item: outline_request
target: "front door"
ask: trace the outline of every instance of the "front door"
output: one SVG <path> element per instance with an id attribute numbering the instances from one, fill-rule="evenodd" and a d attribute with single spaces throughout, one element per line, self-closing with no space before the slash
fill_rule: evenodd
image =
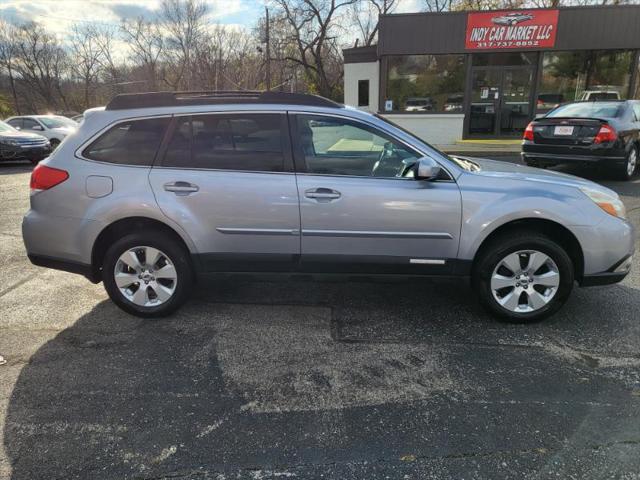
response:
<path id="1" fill-rule="evenodd" d="M 527 124 L 532 119 L 532 99 L 533 67 L 486 67 L 484 68 L 473 68 L 471 75 L 471 100 L 468 113 L 469 117 L 468 131 L 469 137 L 521 137 Z"/>
<path id="2" fill-rule="evenodd" d="M 450 272 L 457 254 L 461 217 L 461 200 L 457 184 L 447 175 L 436 181 L 419 181 L 412 178 L 412 166 L 421 154 L 371 125 L 336 116 L 297 114 L 292 119 L 295 141 L 297 180 L 299 193 L 302 235 L 301 248 L 301 267 L 307 271 L 337 271 L 359 273 L 406 273 L 425 274 Z"/>

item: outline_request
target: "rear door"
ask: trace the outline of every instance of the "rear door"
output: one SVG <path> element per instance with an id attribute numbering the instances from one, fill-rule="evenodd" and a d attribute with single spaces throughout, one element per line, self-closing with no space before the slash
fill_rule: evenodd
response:
<path id="1" fill-rule="evenodd" d="M 161 156 L 161 161 L 150 172 L 150 181 L 158 203 L 164 214 L 180 225 L 190 236 L 196 245 L 201 268 L 206 271 L 287 271 L 294 267 L 300 252 L 300 225 L 298 199 L 295 177 L 293 171 L 286 113 L 212 113 L 175 117 L 173 130 Z"/>
<path id="2" fill-rule="evenodd" d="M 461 199 L 457 184 L 447 174 L 437 181 L 419 181 L 412 178 L 411 167 L 421 154 L 371 125 L 338 116 L 328 115 L 294 114 L 292 120 L 301 214 L 302 234 L 301 268 L 306 271 L 433 274 L 450 272 L 457 254 L 461 217 Z"/>

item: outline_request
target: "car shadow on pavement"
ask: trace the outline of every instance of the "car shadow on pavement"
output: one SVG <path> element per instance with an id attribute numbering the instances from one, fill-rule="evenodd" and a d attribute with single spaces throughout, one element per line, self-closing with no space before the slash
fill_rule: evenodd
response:
<path id="1" fill-rule="evenodd" d="M 49 478 L 81 479 L 164 478 L 217 478 L 214 474 L 276 477 L 275 471 L 320 472 L 351 460 L 377 463 L 384 457 L 398 459 L 403 451 L 419 451 L 424 458 L 460 458 L 472 451 L 476 470 L 493 462 L 489 450 L 533 452 L 511 474 L 563 468 L 594 454 L 591 446 L 610 445 L 598 453 L 614 473 L 638 467 L 637 442 L 639 399 L 628 394 L 638 380 L 640 291 L 624 286 L 592 291 L 578 290 L 564 310 L 550 321 L 528 326 L 502 325 L 485 315 L 471 299 L 471 290 L 464 282 L 311 282 L 292 280 L 271 282 L 234 279 L 201 283 L 195 298 L 174 316 L 154 321 L 130 317 L 105 300 L 41 347 L 23 367 L 10 398 L 4 429 L 4 447 L 11 462 L 13 480 Z"/>

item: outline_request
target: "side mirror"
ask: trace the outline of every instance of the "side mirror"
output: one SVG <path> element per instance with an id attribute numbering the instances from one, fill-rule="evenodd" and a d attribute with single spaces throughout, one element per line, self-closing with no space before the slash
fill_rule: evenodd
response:
<path id="1" fill-rule="evenodd" d="M 42 126 L 38 125 L 34 125 L 31 129 L 35 131 L 44 131 L 44 128 Z"/>
<path id="2" fill-rule="evenodd" d="M 417 180 L 432 180 L 438 177 L 441 171 L 441 167 L 436 161 L 429 157 L 426 156 L 419 159 L 416 163 L 414 169 L 414 178 Z"/>
<path id="3" fill-rule="evenodd" d="M 23 128 L 19 126 L 15 126 L 14 128 L 19 131 Z"/>

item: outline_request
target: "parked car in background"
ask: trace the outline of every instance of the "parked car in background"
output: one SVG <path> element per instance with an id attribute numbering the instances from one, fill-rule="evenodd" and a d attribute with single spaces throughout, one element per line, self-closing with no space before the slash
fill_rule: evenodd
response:
<path id="1" fill-rule="evenodd" d="M 31 208 L 24 218 L 22 230 L 28 256 L 34 264 L 81 273 L 94 282 L 103 281 L 110 298 L 125 311 L 144 317 L 167 315 L 188 299 L 196 274 L 278 272 L 313 274 L 440 276 L 469 277 L 481 303 L 493 314 L 516 322 L 537 321 L 556 312 L 566 301 L 576 281 L 583 286 L 617 283 L 629 273 L 636 235 L 617 193 L 584 179 L 508 163 L 447 156 L 383 118 L 315 96 L 274 92 L 165 93 L 116 96 L 105 108 L 89 110 L 78 132 L 35 169 L 31 179 Z M 407 290 L 419 298 L 415 285 Z"/>
<path id="2" fill-rule="evenodd" d="M 620 100 L 621 98 L 619 91 L 607 90 L 585 90 L 582 94 L 578 100 L 581 101 L 592 101 L 615 100 Z"/>
<path id="3" fill-rule="evenodd" d="M 444 105 L 444 111 L 448 113 L 463 113 L 464 97 L 462 94 L 451 95 L 451 96 L 447 97 L 446 101 Z"/>
<path id="4" fill-rule="evenodd" d="M 6 119 L 5 122 L 20 131 L 36 133 L 48 139 L 53 150 L 70 134 L 76 131 L 78 127 L 78 123 L 66 117 L 57 115 L 31 115 L 29 116 L 16 116 Z"/>
<path id="5" fill-rule="evenodd" d="M 72 117 L 70 118 L 74 121 L 79 124 L 83 121 L 84 117 L 84 115 L 83 114 L 79 114 Z"/>
<path id="6" fill-rule="evenodd" d="M 536 109 L 549 109 L 556 108 L 565 102 L 564 95 L 556 93 L 542 93 L 538 95 Z"/>
<path id="7" fill-rule="evenodd" d="M 522 158 L 527 165 L 541 167 L 565 164 L 597 165 L 609 171 L 622 180 L 629 180 L 637 172 L 640 147 L 640 101 L 628 100 L 627 101 L 575 102 L 564 105 L 531 122 L 526 128 L 523 139 Z"/>
<path id="8" fill-rule="evenodd" d="M 423 112 L 432 111 L 436 108 L 436 103 L 434 99 L 430 97 L 411 97 L 407 99 L 405 106 L 405 111 L 410 112 Z"/>
<path id="9" fill-rule="evenodd" d="M 0 121 L 0 161 L 15 160 L 28 160 L 35 164 L 50 154 L 51 148 L 49 141 L 44 136 L 19 131 L 4 122 Z"/>

